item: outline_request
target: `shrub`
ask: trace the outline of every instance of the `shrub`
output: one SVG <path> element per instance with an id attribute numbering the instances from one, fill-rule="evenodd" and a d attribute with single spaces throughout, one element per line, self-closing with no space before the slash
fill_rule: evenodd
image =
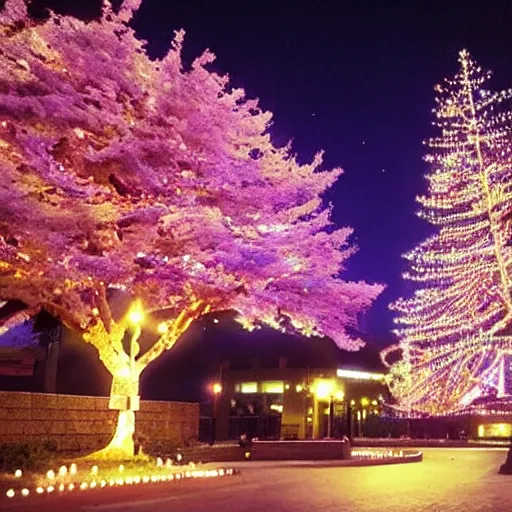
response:
<path id="1" fill-rule="evenodd" d="M 34 442 L 7 444 L 0 444 L 0 470 L 6 472 L 10 472 L 16 469 L 38 469 L 47 467 L 49 462 L 55 455 L 57 446 L 55 442 L 49 441 L 34 441 Z"/>

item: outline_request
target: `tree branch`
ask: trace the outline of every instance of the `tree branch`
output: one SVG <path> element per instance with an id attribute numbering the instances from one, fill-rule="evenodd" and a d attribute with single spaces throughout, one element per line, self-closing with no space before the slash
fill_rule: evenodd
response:
<path id="1" fill-rule="evenodd" d="M 137 359 L 137 364 L 141 371 L 150 363 L 161 355 L 164 351 L 172 348 L 178 339 L 188 328 L 193 321 L 203 315 L 209 312 L 211 308 L 210 304 L 205 304 L 203 300 L 198 300 L 191 304 L 189 308 L 183 309 L 176 319 L 165 322 L 167 330 L 151 348 Z"/>
<path id="2" fill-rule="evenodd" d="M 107 332 L 111 331 L 113 321 L 110 306 L 107 299 L 106 290 L 104 283 L 100 282 L 94 285 L 95 289 L 97 293 L 97 304 L 100 318 Z"/>
<path id="3" fill-rule="evenodd" d="M 21 310 L 17 310 L 6 316 L 0 320 L 0 335 L 4 334 L 12 328 L 22 323 L 36 315 L 40 311 L 41 307 L 35 307 L 33 308 L 26 308 Z"/>
<path id="4" fill-rule="evenodd" d="M 94 346 L 97 350 L 100 359 L 111 374 L 115 375 L 117 371 L 128 363 L 129 358 L 122 346 L 122 342 L 126 330 L 124 325 L 112 322 L 110 331 L 107 331 L 102 321 L 98 321 L 97 323 L 89 327 L 83 334 L 84 340 Z"/>

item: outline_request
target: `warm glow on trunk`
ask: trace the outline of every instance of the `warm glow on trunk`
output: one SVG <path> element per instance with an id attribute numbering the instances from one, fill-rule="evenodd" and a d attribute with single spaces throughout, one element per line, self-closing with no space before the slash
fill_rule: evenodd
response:
<path id="1" fill-rule="evenodd" d="M 134 443 L 135 421 L 135 412 L 131 410 L 121 410 L 119 413 L 115 434 L 112 440 L 104 450 L 107 454 L 111 454 L 113 458 L 116 456 L 128 458 L 134 456 Z"/>

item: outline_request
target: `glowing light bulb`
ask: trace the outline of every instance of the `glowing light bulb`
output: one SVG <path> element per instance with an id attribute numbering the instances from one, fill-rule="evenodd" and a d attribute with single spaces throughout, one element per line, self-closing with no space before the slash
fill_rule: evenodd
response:
<path id="1" fill-rule="evenodd" d="M 128 318 L 131 323 L 135 325 L 138 325 L 142 323 L 144 319 L 144 312 L 142 308 L 142 305 L 140 301 L 136 301 L 132 306 L 128 314 Z"/>
<path id="2" fill-rule="evenodd" d="M 15 492 L 14 489 L 10 489 L 6 492 L 6 496 L 9 498 L 13 498 L 15 496 Z"/>
<path id="3" fill-rule="evenodd" d="M 22 475 L 22 470 L 18 469 L 14 472 L 14 476 L 17 478 L 20 478 Z"/>

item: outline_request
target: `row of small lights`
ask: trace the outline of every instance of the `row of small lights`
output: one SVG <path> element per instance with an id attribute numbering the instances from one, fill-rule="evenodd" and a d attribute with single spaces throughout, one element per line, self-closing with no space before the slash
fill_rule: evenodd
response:
<path id="1" fill-rule="evenodd" d="M 406 457 L 409 455 L 404 455 L 403 450 L 396 452 L 391 451 L 393 450 L 352 450 L 351 454 L 353 458 L 368 459 L 384 459 L 401 458 Z"/>
<path id="2" fill-rule="evenodd" d="M 68 474 L 75 475 L 77 471 L 76 463 L 70 466 L 69 473 L 66 466 L 62 466 L 56 475 L 53 470 L 49 470 L 46 475 L 47 479 L 50 481 L 49 485 L 36 487 L 35 492 L 39 496 L 48 493 L 78 490 L 83 490 L 126 485 L 167 482 L 184 479 L 195 478 L 208 478 L 233 475 L 235 474 L 235 470 L 231 468 L 224 469 L 183 471 L 178 473 L 174 473 L 155 475 L 133 476 L 96 480 L 65 484 L 61 483 L 57 485 L 55 481 L 57 477 L 64 477 Z M 11 488 L 6 493 L 6 498 L 14 498 L 18 492 Z M 23 497 L 28 497 L 31 493 L 28 488 L 23 488 L 18 493 Z M 91 467 L 91 475 L 96 476 L 99 470 L 98 466 Z M 15 478 L 21 478 L 22 474 L 22 470 L 16 470 L 14 474 Z M 120 465 L 118 469 L 120 473 L 124 473 L 124 466 Z M 170 467 L 172 463 L 169 459 L 164 466 Z M 190 468 L 196 467 L 194 463 L 189 463 Z M 163 467 L 163 464 L 157 464 L 158 467 Z"/>

